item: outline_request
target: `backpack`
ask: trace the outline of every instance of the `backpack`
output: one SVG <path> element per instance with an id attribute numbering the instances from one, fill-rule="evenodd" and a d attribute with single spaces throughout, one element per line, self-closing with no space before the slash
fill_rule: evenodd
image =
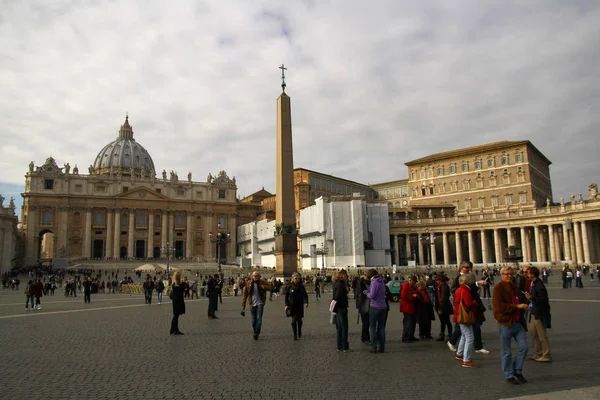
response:
<path id="1" fill-rule="evenodd" d="M 25 294 L 26 296 L 30 296 L 34 293 L 32 293 L 32 288 L 30 284 L 28 283 L 25 288 Z"/>

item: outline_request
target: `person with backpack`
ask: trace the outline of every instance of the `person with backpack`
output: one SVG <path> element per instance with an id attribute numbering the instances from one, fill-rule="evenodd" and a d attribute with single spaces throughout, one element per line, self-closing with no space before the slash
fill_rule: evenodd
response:
<path id="1" fill-rule="evenodd" d="M 26 311 L 29 311 L 29 303 L 31 300 L 31 308 L 32 312 L 35 308 L 34 307 L 34 293 L 35 285 L 33 281 L 34 280 L 29 280 L 26 285 L 25 287 L 25 291 L 24 292 L 26 296 L 26 302 L 25 307 L 26 305 Z"/>

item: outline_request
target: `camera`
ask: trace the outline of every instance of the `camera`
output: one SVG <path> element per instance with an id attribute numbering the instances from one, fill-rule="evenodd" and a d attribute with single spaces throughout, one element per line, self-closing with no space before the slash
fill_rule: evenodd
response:
<path id="1" fill-rule="evenodd" d="M 241 316 L 245 316 L 245 310 L 242 310 L 240 313 Z"/>

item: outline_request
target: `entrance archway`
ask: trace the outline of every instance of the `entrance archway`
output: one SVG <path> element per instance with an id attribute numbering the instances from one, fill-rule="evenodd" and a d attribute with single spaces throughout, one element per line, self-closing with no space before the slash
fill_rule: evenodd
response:
<path id="1" fill-rule="evenodd" d="M 51 259 L 56 257 L 56 251 L 55 253 L 56 245 L 56 238 L 54 234 L 51 230 L 43 230 L 38 234 L 39 240 L 37 250 L 37 254 L 39 259 Z"/>

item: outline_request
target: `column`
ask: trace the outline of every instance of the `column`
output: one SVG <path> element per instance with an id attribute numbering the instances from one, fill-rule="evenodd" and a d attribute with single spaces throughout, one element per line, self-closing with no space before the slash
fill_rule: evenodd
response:
<path id="1" fill-rule="evenodd" d="M 127 257 L 131 259 L 134 258 L 134 249 L 135 241 L 134 243 L 135 235 L 135 218 L 136 210 L 134 209 L 129 209 L 129 216 L 128 238 Z"/>
<path id="2" fill-rule="evenodd" d="M 542 253 L 541 239 L 540 237 L 539 226 L 535 225 L 537 226 L 534 226 L 534 239 L 536 256 L 536 260 L 537 262 L 544 261 Z"/>
<path id="3" fill-rule="evenodd" d="M 584 258 L 583 254 L 582 241 L 581 233 L 580 224 L 579 222 L 575 222 L 573 223 L 574 229 L 574 235 L 576 251 L 576 262 L 580 264 L 584 263 Z"/>
<path id="4" fill-rule="evenodd" d="M 410 240 L 410 234 L 406 234 L 405 237 L 405 248 L 407 261 L 407 265 L 408 265 L 408 261 L 412 256 L 412 252 Z"/>
<path id="5" fill-rule="evenodd" d="M 105 252 L 105 258 L 109 258 L 113 257 L 114 230 L 114 214 L 112 209 L 108 209 L 106 217 L 106 225 L 107 229 L 106 233 Z"/>
<path id="6" fill-rule="evenodd" d="M 60 220 L 59 231 L 59 237 L 56 256 L 62 258 L 68 258 L 68 216 L 69 206 L 60 206 L 59 209 Z M 61 252 L 61 248 L 63 248 L 65 252 Z"/>
<path id="7" fill-rule="evenodd" d="M 584 259 L 584 263 L 588 264 L 591 263 L 590 250 L 588 236 L 588 232 L 587 228 L 586 221 L 581 221 L 581 226 L 582 242 Z"/>
<path id="8" fill-rule="evenodd" d="M 27 221 L 27 248 L 26 252 L 27 256 L 29 262 L 35 263 L 39 257 L 37 253 L 38 249 L 37 245 L 37 241 L 39 217 L 37 213 L 38 207 L 36 206 L 28 206 Z"/>
<path id="9" fill-rule="evenodd" d="M 573 225 L 574 227 L 574 223 L 572 223 L 572 227 L 569 231 L 568 229 L 569 238 L 570 250 L 571 258 L 574 262 L 576 258 L 575 238 L 574 231 Z"/>
<path id="10" fill-rule="evenodd" d="M 565 260 L 565 254 L 562 243 L 563 243 L 563 231 L 557 227 L 556 231 L 555 232 L 555 246 L 557 258 L 558 261 Z"/>
<path id="11" fill-rule="evenodd" d="M 188 260 L 192 258 L 192 244 L 193 238 L 192 234 L 193 230 L 192 221 L 193 221 L 191 212 L 187 212 L 186 231 L 186 235 L 185 252 L 185 256 Z"/>
<path id="12" fill-rule="evenodd" d="M 206 225 L 206 229 L 204 230 L 205 256 L 204 254 L 205 259 L 212 260 L 213 258 L 213 253 L 214 247 L 210 240 L 209 234 L 213 229 L 213 217 L 214 213 L 210 212 L 207 212 Z"/>
<path id="13" fill-rule="evenodd" d="M 430 233 L 430 244 L 431 258 L 430 262 L 432 265 L 436 265 L 437 263 L 437 259 L 435 243 L 435 235 L 432 231 L 432 233 Z"/>
<path id="14" fill-rule="evenodd" d="M 91 258 L 91 240 L 92 218 L 92 208 L 86 208 L 86 222 L 84 234 L 83 252 L 83 256 L 87 258 Z"/>
<path id="15" fill-rule="evenodd" d="M 395 263 L 396 265 L 400 265 L 400 255 L 399 242 L 399 238 L 397 234 L 394 234 L 395 255 Z"/>
<path id="16" fill-rule="evenodd" d="M 522 254 L 523 258 L 523 262 L 528 262 L 530 261 L 529 256 L 527 253 L 527 243 L 526 231 L 525 227 L 520 227 L 521 243 Z"/>
<path id="17" fill-rule="evenodd" d="M 449 245 L 448 240 L 448 234 L 447 232 L 443 232 L 442 236 L 443 246 L 443 251 L 444 263 L 447 267 L 450 263 Z"/>
<path id="18" fill-rule="evenodd" d="M 424 260 L 423 249 L 423 245 L 422 240 L 423 234 L 418 234 L 418 261 L 419 265 L 423 265 L 425 264 Z"/>
<path id="19" fill-rule="evenodd" d="M 514 246 L 514 236 L 512 230 L 512 228 L 507 228 L 507 245 L 510 246 Z"/>
<path id="20" fill-rule="evenodd" d="M 168 244 L 168 217 L 167 211 L 163 211 L 161 217 L 162 226 L 161 231 L 161 247 L 166 249 L 168 245 L 172 245 L 172 243 Z"/>
<path id="21" fill-rule="evenodd" d="M 494 228 L 493 232 L 494 246 L 495 257 L 496 263 L 502 263 L 503 261 L 503 256 L 501 248 L 501 241 L 498 228 Z"/>
<path id="22" fill-rule="evenodd" d="M 460 233 L 458 230 L 455 235 L 456 254 L 457 260 L 457 264 L 459 265 L 463 262 L 462 245 L 461 240 Z"/>
<path id="23" fill-rule="evenodd" d="M 174 248 L 174 221 L 175 215 L 174 211 L 170 211 L 168 214 L 168 232 L 167 230 L 168 236 L 168 240 Z"/>
<path id="24" fill-rule="evenodd" d="M 550 260 L 547 261 L 559 261 L 559 257 L 557 257 L 556 249 L 555 244 L 555 236 L 553 226 L 552 224 L 548 225 L 548 239 L 550 251 Z"/>
<path id="25" fill-rule="evenodd" d="M 490 262 L 489 257 L 488 243 L 487 241 L 486 232 L 485 230 L 481 230 L 481 235 L 482 255 L 482 263 L 486 264 Z"/>
<path id="26" fill-rule="evenodd" d="M 564 255 L 565 260 L 572 260 L 570 244 L 569 239 L 569 230 L 567 229 L 567 225 L 564 221 L 562 225 L 563 233 L 563 237 Z"/>
<path id="27" fill-rule="evenodd" d="M 549 246 L 547 238 L 546 230 L 542 229 L 540 233 L 540 237 L 539 237 L 541 245 L 542 256 L 541 260 L 545 262 L 550 261 L 549 254 L 549 250 L 548 246 Z"/>
<path id="28" fill-rule="evenodd" d="M 473 263 L 477 262 L 476 261 L 476 257 L 474 235 L 474 231 L 469 229 L 468 234 L 469 260 Z"/>
<path id="29" fill-rule="evenodd" d="M 154 256 L 154 250 L 153 252 L 154 244 L 154 214 L 153 210 L 148 210 L 147 215 L 148 213 L 148 222 L 147 245 L 146 243 L 147 251 L 147 258 L 153 258 Z"/>
<path id="30" fill-rule="evenodd" d="M 230 213 L 228 220 L 229 230 L 230 234 L 230 238 L 227 244 L 228 251 L 227 256 L 228 260 L 235 256 L 237 252 L 236 250 L 237 224 L 237 213 Z M 327 260 L 324 261 L 327 263 Z"/>
<path id="31" fill-rule="evenodd" d="M 117 208 L 114 213 L 114 225 L 113 252 L 113 256 L 116 260 L 120 258 L 120 239 L 121 227 L 120 223 L 121 219 L 121 209 Z"/>

